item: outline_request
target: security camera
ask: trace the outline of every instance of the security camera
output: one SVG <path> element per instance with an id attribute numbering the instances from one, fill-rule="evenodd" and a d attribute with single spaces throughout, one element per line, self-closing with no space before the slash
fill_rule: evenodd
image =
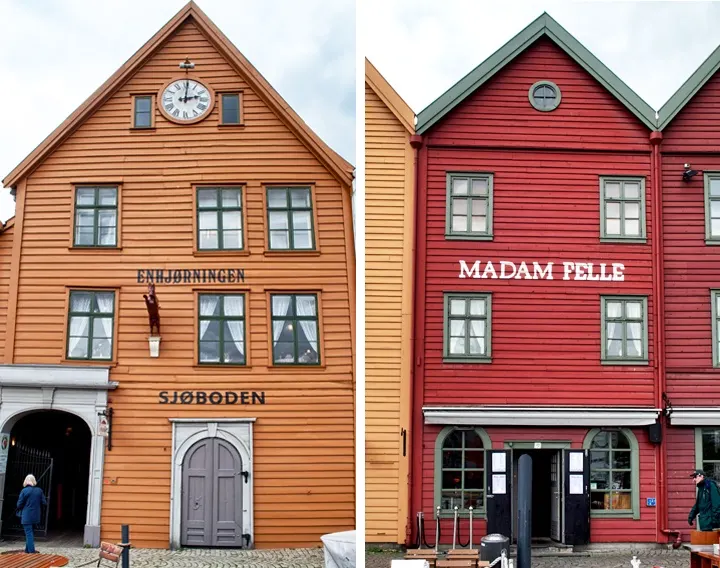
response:
<path id="1" fill-rule="evenodd" d="M 691 169 L 691 167 L 689 163 L 685 163 L 684 166 L 685 170 L 682 175 L 685 182 L 689 182 L 692 178 L 694 176 L 702 172 L 699 172 L 701 171 Z"/>

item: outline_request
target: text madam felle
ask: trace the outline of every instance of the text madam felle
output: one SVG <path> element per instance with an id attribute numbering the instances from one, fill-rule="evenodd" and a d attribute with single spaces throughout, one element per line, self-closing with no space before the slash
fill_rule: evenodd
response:
<path id="1" fill-rule="evenodd" d="M 624 281 L 625 264 L 617 263 L 598 263 L 567 261 L 558 264 L 557 268 L 562 275 L 558 274 L 558 278 L 554 278 L 555 262 L 548 262 L 544 264 L 532 262 L 530 268 L 524 260 L 518 263 L 508 261 L 484 262 L 477 260 L 470 267 L 464 259 L 459 261 L 460 269 L 459 278 L 514 279 L 526 279 L 535 280 L 539 279 L 552 280 L 556 279 L 569 280 L 600 281 Z"/>

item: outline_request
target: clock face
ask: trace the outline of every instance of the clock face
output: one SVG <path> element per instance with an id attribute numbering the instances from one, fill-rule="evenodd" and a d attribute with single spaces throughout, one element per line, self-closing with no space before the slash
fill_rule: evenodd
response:
<path id="1" fill-rule="evenodd" d="M 208 115 L 213 105 L 214 97 L 210 89 L 198 81 L 190 78 L 175 79 L 163 89 L 159 103 L 160 109 L 167 118 L 177 123 L 191 123 L 196 122 Z"/>

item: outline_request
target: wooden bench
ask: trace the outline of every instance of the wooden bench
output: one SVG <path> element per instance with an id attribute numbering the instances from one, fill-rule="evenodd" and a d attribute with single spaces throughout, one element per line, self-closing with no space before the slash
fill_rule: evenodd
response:
<path id="1" fill-rule="evenodd" d="M 69 562 L 68 558 L 59 555 L 43 554 L 12 553 L 0 555 L 0 568 L 49 568 L 66 566 Z"/>
<path id="2" fill-rule="evenodd" d="M 415 559 L 425 560 L 428 562 L 429 568 L 436 568 L 436 564 L 438 556 L 434 549 L 408 549 L 405 555 L 405 559 L 410 560 L 417 560 Z"/>

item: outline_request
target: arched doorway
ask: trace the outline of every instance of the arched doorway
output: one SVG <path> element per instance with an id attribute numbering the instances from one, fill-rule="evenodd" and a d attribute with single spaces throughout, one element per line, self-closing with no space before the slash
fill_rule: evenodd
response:
<path id="1" fill-rule="evenodd" d="M 48 497 L 48 507 L 43 512 L 43 519 L 36 533 L 39 538 L 61 538 L 70 541 L 78 539 L 81 543 L 87 516 L 89 473 L 91 453 L 91 432 L 84 420 L 70 413 L 56 410 L 33 411 L 17 419 L 10 431 L 10 444 L 5 482 L 2 516 L 2 534 L 6 537 L 22 536 L 23 531 L 15 514 L 15 506 L 25 475 L 32 473 Z"/>
<path id="2" fill-rule="evenodd" d="M 195 443 L 187 452 L 183 460 L 182 473 L 182 500 L 181 545 L 186 546 L 219 547 L 241 547 L 243 536 L 242 474 L 243 470 L 241 457 L 235 448 L 228 442 L 219 438 L 205 438 Z"/>

